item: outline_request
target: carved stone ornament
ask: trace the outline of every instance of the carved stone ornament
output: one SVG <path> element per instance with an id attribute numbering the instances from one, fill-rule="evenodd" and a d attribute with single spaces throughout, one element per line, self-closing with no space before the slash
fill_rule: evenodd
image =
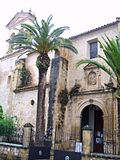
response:
<path id="1" fill-rule="evenodd" d="M 95 85 L 97 82 L 97 78 L 96 73 L 92 71 L 92 73 L 91 71 L 88 75 L 88 84 L 91 85 Z"/>

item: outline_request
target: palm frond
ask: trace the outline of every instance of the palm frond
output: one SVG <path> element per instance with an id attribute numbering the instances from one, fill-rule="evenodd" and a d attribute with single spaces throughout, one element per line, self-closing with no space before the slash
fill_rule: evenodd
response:
<path id="1" fill-rule="evenodd" d="M 26 50 L 27 49 L 23 49 L 22 51 L 21 49 L 21 53 L 17 58 L 19 59 L 22 55 L 35 53 L 36 52 L 28 49 Z"/>
<path id="2" fill-rule="evenodd" d="M 31 33 L 32 35 L 37 36 L 38 36 L 38 32 L 36 31 L 35 27 L 28 24 L 21 24 L 21 27 L 25 29 Z"/>
<path id="3" fill-rule="evenodd" d="M 54 30 L 53 31 L 50 35 L 50 38 L 54 38 L 52 39 L 59 37 L 64 31 L 69 29 L 69 27 L 65 26 L 64 27 L 60 27 Z"/>
<path id="4" fill-rule="evenodd" d="M 72 45 L 68 44 L 61 44 L 60 47 L 63 48 L 67 49 L 75 53 L 76 55 L 78 53 L 77 49 Z"/>
<path id="5" fill-rule="evenodd" d="M 110 60 L 104 58 L 105 57 L 99 56 L 102 60 L 103 59 L 104 63 L 105 61 L 106 63 L 111 69 L 115 74 L 116 76 L 117 74 L 116 68 L 111 62 L 110 64 Z"/>
<path id="6" fill-rule="evenodd" d="M 36 16 L 35 17 L 33 23 L 36 29 L 39 33 L 40 35 L 41 33 L 41 27 L 38 22 Z"/>
<path id="7" fill-rule="evenodd" d="M 14 49 L 19 50 L 17 49 L 22 49 L 32 51 L 34 50 L 34 52 L 37 51 L 36 48 L 33 47 L 29 45 L 25 45 L 27 46 L 15 46 Z"/>
<path id="8" fill-rule="evenodd" d="M 53 17 L 51 14 L 47 19 L 47 24 L 50 25 L 50 23 Z"/>
<path id="9" fill-rule="evenodd" d="M 114 73 L 108 68 L 106 66 L 99 63 L 95 61 L 91 60 L 81 60 L 77 62 L 76 65 L 77 69 L 80 65 L 85 64 L 92 64 L 101 69 L 107 73 L 113 78 L 114 78 Z"/>
<path id="10" fill-rule="evenodd" d="M 66 30 L 70 28 L 66 26 L 57 28 L 57 29 L 52 30 L 52 27 L 55 25 L 51 23 L 52 17 L 52 15 L 51 15 L 46 19 L 48 20 L 41 20 L 41 23 L 39 24 L 36 17 L 34 15 L 34 21 L 32 25 L 28 24 L 22 24 L 20 30 L 19 30 L 20 32 L 22 28 L 22 32 L 19 33 L 13 37 L 12 38 L 10 41 L 10 42 L 14 47 L 14 49 L 18 49 L 19 47 L 27 50 L 27 47 L 30 51 L 33 50 L 37 51 L 41 54 L 42 53 L 47 53 L 50 51 L 55 50 L 61 47 L 62 48 L 66 48 L 70 50 L 75 53 L 77 53 L 77 50 L 73 45 L 70 39 L 61 38 L 60 35 Z"/>
<path id="11" fill-rule="evenodd" d="M 102 48 L 107 60 L 108 60 L 111 65 L 111 67 L 114 71 L 115 72 L 120 75 L 120 60 L 119 62 L 120 56 L 120 45 L 118 41 L 118 39 L 111 39 L 107 37 L 105 38 L 107 39 L 103 38 L 104 42 L 105 43 L 100 43 L 101 47 Z"/>

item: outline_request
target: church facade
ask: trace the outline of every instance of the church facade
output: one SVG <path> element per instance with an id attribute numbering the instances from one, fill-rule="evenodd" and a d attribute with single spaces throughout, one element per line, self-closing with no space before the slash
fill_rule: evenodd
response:
<path id="1" fill-rule="evenodd" d="M 54 53 L 50 53 L 51 61 L 51 65 L 48 71 L 46 86 L 45 113 L 46 129 L 50 126 L 53 128 L 53 134 L 55 137 L 57 133 L 66 134 L 69 140 L 72 139 L 77 141 L 82 142 L 82 128 L 85 126 L 89 126 L 92 130 L 92 152 L 103 152 L 105 149 L 103 142 L 105 136 L 104 131 L 109 131 L 113 132 L 118 130 L 118 112 L 117 103 L 112 90 L 104 84 L 112 84 L 114 83 L 110 77 L 106 73 L 92 65 L 82 65 L 78 68 L 76 68 L 76 63 L 81 59 L 93 59 L 97 61 L 101 61 L 98 55 L 103 55 L 103 51 L 100 47 L 98 40 L 102 41 L 102 37 L 106 35 L 111 38 L 119 36 L 120 28 L 120 19 L 117 17 L 115 22 L 108 24 L 72 37 L 71 38 L 74 45 L 78 50 L 78 54 L 76 55 L 68 52 L 64 50 L 61 51 L 61 56 Z M 31 54 L 24 56 L 19 57 L 22 52 L 13 52 L 12 48 L 9 44 L 8 50 L 4 56 L 0 58 L 0 102 L 6 114 L 13 115 L 17 116 L 19 121 L 20 125 L 24 125 L 26 123 L 30 123 L 35 126 L 36 119 L 37 97 L 37 93 L 38 73 L 35 64 L 37 53 Z M 33 19 L 32 14 L 21 11 L 16 14 L 10 22 L 6 26 L 10 32 L 9 36 L 13 36 L 15 33 L 14 28 L 25 22 L 31 23 Z M 28 79 L 23 82 L 21 76 L 20 70 L 24 71 L 26 74 Z M 111 140 L 111 136 L 109 136 L 109 140 Z M 113 140 L 116 141 L 117 137 Z"/>

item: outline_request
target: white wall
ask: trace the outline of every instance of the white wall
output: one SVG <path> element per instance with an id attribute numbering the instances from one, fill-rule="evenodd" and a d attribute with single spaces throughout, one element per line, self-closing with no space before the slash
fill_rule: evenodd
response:
<path id="1" fill-rule="evenodd" d="M 98 38 L 101 42 L 102 40 L 102 36 L 105 36 L 105 34 L 109 37 L 114 37 L 118 35 L 119 34 L 118 31 L 117 24 L 115 24 L 115 25 L 101 29 L 79 36 L 77 37 L 79 38 L 72 39 L 74 46 L 78 49 L 78 53 L 77 55 L 73 54 L 71 54 L 71 57 L 69 63 L 69 67 L 68 88 L 70 88 L 75 84 L 75 80 L 78 80 L 83 87 L 84 89 L 85 83 L 85 78 L 84 80 L 85 74 L 84 76 L 84 71 L 83 67 L 87 65 L 82 65 L 78 68 L 76 68 L 76 64 L 79 60 L 84 59 L 89 59 L 89 56 L 88 41 Z M 101 73 L 103 75 L 105 75 L 101 77 L 101 83 L 109 82 L 108 81 L 109 78 L 102 70 Z M 98 51 L 100 55 L 103 55 L 102 49 L 99 47 Z M 98 59 L 100 62 L 100 58 L 95 58 Z"/>

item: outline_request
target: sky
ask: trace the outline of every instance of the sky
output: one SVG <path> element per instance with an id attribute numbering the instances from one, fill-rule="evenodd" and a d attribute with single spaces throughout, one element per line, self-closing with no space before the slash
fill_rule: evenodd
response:
<path id="1" fill-rule="evenodd" d="M 1 43 L 0 50 L 0 56 L 4 55 L 6 51 L 6 39 L 8 39 L 8 31 L 6 27 L 5 27 L 8 23 L 13 17 L 16 13 L 21 11 L 22 10 L 26 12 L 30 10 L 31 9 L 38 19 L 38 20 L 45 19 L 51 14 L 53 15 L 53 19 L 52 22 L 54 23 L 55 27 L 65 26 L 69 26 L 70 30 L 65 32 L 65 37 L 70 37 L 95 28 L 105 24 L 110 23 L 116 20 L 116 17 L 120 17 L 120 0 L 3 0 L 0 6 L 0 45 Z"/>

